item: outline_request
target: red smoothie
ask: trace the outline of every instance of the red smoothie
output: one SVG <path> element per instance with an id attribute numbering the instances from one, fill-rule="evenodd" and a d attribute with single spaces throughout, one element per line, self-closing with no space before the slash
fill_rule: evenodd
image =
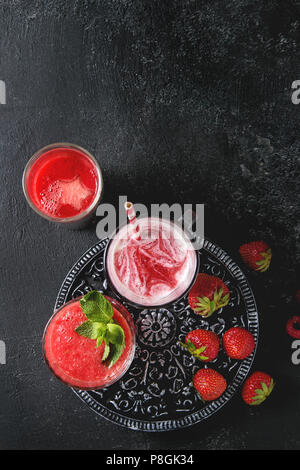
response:
<path id="1" fill-rule="evenodd" d="M 73 147 L 57 147 L 49 150 L 39 156 L 34 162 L 27 174 L 25 183 L 28 196 L 30 200 L 38 210 L 49 217 L 59 219 L 63 219 L 76 216 L 80 214 L 90 207 L 96 196 L 100 182 L 95 164 L 85 153 L 78 149 Z"/>
<path id="2" fill-rule="evenodd" d="M 44 352 L 45 358 L 50 368 L 55 375 L 68 385 L 83 389 L 93 389 L 102 388 L 109 385 L 122 376 L 129 366 L 133 358 L 135 340 L 133 330 L 133 324 L 130 315 L 125 308 L 111 299 L 109 299 L 113 305 L 113 318 L 124 329 L 125 337 L 125 347 L 120 357 L 110 369 L 107 364 L 101 362 L 104 350 L 104 342 L 98 347 L 96 347 L 96 341 L 80 336 L 75 330 L 80 324 L 86 321 L 86 317 L 82 311 L 79 300 L 69 302 L 54 314 L 47 326 L 44 335 Z"/>

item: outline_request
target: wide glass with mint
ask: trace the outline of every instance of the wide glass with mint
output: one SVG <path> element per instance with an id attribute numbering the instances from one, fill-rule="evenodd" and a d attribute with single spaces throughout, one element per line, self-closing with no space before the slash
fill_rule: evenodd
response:
<path id="1" fill-rule="evenodd" d="M 131 316 L 124 306 L 115 300 L 103 295 L 97 291 L 92 291 L 82 297 L 72 300 L 64 305 L 52 315 L 45 329 L 43 339 L 43 351 L 46 362 L 54 374 L 62 381 L 70 386 L 84 390 L 93 390 L 109 386 L 123 376 L 129 367 L 133 359 L 135 351 L 135 328 Z"/>

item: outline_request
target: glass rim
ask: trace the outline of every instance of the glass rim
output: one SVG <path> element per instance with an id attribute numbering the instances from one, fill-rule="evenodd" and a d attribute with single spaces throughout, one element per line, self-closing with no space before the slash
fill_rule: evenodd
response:
<path id="1" fill-rule="evenodd" d="M 46 220 L 63 224 L 66 224 L 80 221 L 92 213 L 96 206 L 100 201 L 103 190 L 103 178 L 101 169 L 99 164 L 93 155 L 81 146 L 67 142 L 59 142 L 47 145 L 38 150 L 30 157 L 25 166 L 22 177 L 22 186 L 24 195 L 28 204 L 35 212 Z M 74 216 L 66 217 L 62 218 L 51 216 L 41 211 L 33 202 L 29 196 L 27 189 L 26 179 L 34 163 L 45 153 L 56 148 L 72 148 L 81 152 L 88 158 L 90 159 L 96 168 L 98 180 L 98 188 L 92 203 L 82 212 Z"/>
<path id="2" fill-rule="evenodd" d="M 119 226 L 109 238 L 109 240 L 105 248 L 103 260 L 104 271 L 110 286 L 112 290 L 118 299 L 127 301 L 126 302 L 135 308 L 141 309 L 142 308 L 157 308 L 166 307 L 178 301 L 184 297 L 190 290 L 195 282 L 198 273 L 200 260 L 198 250 L 193 248 L 195 255 L 195 269 L 191 281 L 185 290 L 177 297 L 172 300 L 167 300 L 167 301 L 154 304 L 144 304 L 136 302 L 130 299 L 118 291 L 113 282 L 109 273 L 107 266 L 107 260 L 109 249 L 114 238 L 117 233 L 126 226 L 129 224 L 127 222 L 120 226 Z M 176 222 L 165 219 L 158 217 L 143 217 L 139 220 L 146 219 L 153 219 L 164 220 L 170 224 L 175 226 L 180 229 L 181 229 L 185 236 L 188 238 L 186 234 L 182 228 Z"/>
<path id="3" fill-rule="evenodd" d="M 65 303 L 60 307 L 56 309 L 48 320 L 44 329 L 42 339 L 42 351 L 44 360 L 53 375 L 61 382 L 73 389 L 89 391 L 94 390 L 100 390 L 105 388 L 113 384 L 122 378 L 128 370 L 132 363 L 135 355 L 136 347 L 136 328 L 132 317 L 129 311 L 117 300 L 105 294 L 105 298 L 111 302 L 114 307 L 115 307 L 125 320 L 128 325 L 131 332 L 132 340 L 130 356 L 128 357 L 126 365 L 119 375 L 112 377 L 110 381 L 109 381 L 104 384 L 97 387 L 81 387 L 71 384 L 65 380 L 60 377 L 53 369 L 47 357 L 45 349 L 45 340 L 48 328 L 51 322 L 54 318 L 62 309 L 71 304 L 79 301 L 83 296 L 77 297 L 72 299 Z"/>

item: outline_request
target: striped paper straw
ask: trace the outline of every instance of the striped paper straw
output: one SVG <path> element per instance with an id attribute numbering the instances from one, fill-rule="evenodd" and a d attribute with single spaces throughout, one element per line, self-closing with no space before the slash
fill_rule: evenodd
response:
<path id="1" fill-rule="evenodd" d="M 139 240 L 141 239 L 140 228 L 138 223 L 137 220 L 136 214 L 134 208 L 133 203 L 127 201 L 125 204 L 125 208 L 130 225 L 131 224 L 133 224 L 133 233 L 134 233 L 137 240 Z"/>

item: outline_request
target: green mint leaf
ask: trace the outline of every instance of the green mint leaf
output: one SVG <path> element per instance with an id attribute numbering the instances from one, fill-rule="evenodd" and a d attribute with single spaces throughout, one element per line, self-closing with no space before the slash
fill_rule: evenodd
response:
<path id="1" fill-rule="evenodd" d="M 125 334 L 123 329 L 113 318 L 113 308 L 110 302 L 98 291 L 91 291 L 81 298 L 80 302 L 81 308 L 88 320 L 84 322 L 74 330 L 82 336 L 96 340 L 96 347 L 100 346 L 104 339 L 105 345 L 101 361 L 104 361 L 108 359 L 109 365 L 108 367 L 112 367 L 120 357 L 125 347 Z"/>
<path id="2" fill-rule="evenodd" d="M 110 348 L 109 343 L 105 341 L 105 346 L 102 358 L 102 362 L 106 360 L 108 357 L 110 352 Z"/>
<path id="3" fill-rule="evenodd" d="M 125 344 L 118 345 L 116 344 L 112 344 L 110 348 L 111 350 L 110 360 L 109 367 L 110 368 L 115 364 L 120 357 L 122 353 L 125 346 Z"/>
<path id="4" fill-rule="evenodd" d="M 108 323 L 107 326 L 107 330 L 105 335 L 105 339 L 112 344 L 118 346 L 125 346 L 125 336 L 123 328 L 119 325 L 115 323 Z"/>
<path id="5" fill-rule="evenodd" d="M 107 323 L 112 319 L 113 315 L 113 308 L 110 302 L 98 291 L 93 290 L 95 291 L 91 291 L 81 298 L 80 302 L 81 308 L 83 312 L 86 316 L 88 320 L 92 322 L 96 322 Z"/>
<path id="6" fill-rule="evenodd" d="M 78 334 L 84 337 L 91 339 L 97 339 L 100 333 L 103 329 L 103 325 L 102 323 L 94 322 L 87 320 L 77 327 L 75 330 Z M 106 326 L 104 324 L 105 328 L 106 330 Z"/>
<path id="7" fill-rule="evenodd" d="M 96 347 L 99 347 L 101 345 L 104 338 L 104 337 L 105 336 L 100 334 L 97 338 L 96 345 Z"/>

